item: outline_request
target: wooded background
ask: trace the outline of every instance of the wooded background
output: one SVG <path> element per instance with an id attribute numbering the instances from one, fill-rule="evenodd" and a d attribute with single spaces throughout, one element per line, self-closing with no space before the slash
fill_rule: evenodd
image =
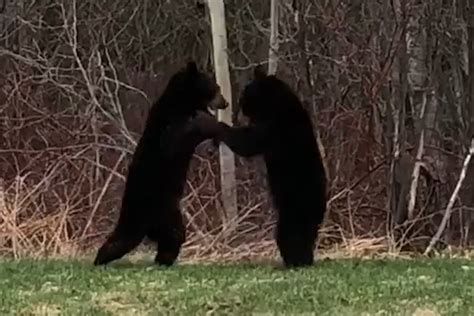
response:
<path id="1" fill-rule="evenodd" d="M 457 182 L 474 133 L 474 5 L 466 0 L 441 0 L 425 1 L 403 0 L 356 1 L 352 0 L 295 0 L 282 2 L 279 7 L 279 42 L 277 75 L 293 87 L 311 114 L 322 144 L 329 177 L 328 199 L 329 211 L 320 238 L 320 247 L 349 246 L 363 240 L 386 250 L 424 249 L 437 230 Z M 25 254 L 59 254 L 91 249 L 112 229 L 117 217 L 127 166 L 151 104 L 161 93 L 169 77 L 190 59 L 196 60 L 204 70 L 213 71 L 212 42 L 209 18 L 204 4 L 186 0 L 0 0 L 0 253 L 18 256 Z M 260 158 L 244 159 L 236 156 L 238 185 L 239 217 L 235 232 L 226 235 L 225 213 L 219 201 L 218 151 L 203 143 L 197 152 L 190 169 L 183 211 L 188 227 L 188 246 L 199 253 L 230 252 L 240 247 L 256 249 L 272 243 L 274 218 L 265 182 L 265 169 Z M 234 105 L 245 83 L 250 79 L 255 65 L 267 63 L 270 37 L 270 1 L 254 0 L 225 0 L 229 56 Z M 439 245 L 465 249 L 473 241 L 474 169 L 471 162 L 464 180 Z"/>

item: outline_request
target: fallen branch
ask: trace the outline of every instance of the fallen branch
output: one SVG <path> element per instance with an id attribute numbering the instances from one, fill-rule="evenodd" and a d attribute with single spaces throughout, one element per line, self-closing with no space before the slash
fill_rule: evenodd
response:
<path id="1" fill-rule="evenodd" d="M 432 238 L 429 244 L 424 253 L 424 255 L 429 254 L 432 250 L 434 246 L 439 240 L 446 227 L 447 223 L 450 218 L 454 204 L 466 175 L 469 164 L 473 154 L 474 154 L 474 137 L 471 141 L 471 143 L 469 151 L 465 158 L 460 174 L 458 181 L 454 190 L 451 196 L 445 211 L 443 218 L 439 227 L 436 233 Z"/>

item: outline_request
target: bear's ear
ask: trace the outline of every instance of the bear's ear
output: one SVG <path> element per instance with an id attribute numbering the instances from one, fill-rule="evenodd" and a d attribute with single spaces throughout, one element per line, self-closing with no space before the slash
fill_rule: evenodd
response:
<path id="1" fill-rule="evenodd" d="M 187 67 L 187 72 L 191 74 L 197 73 L 198 72 L 197 63 L 196 65 L 195 61 L 188 61 L 187 65 L 186 69 Z"/>
<path id="2" fill-rule="evenodd" d="M 254 79 L 262 79 L 266 77 L 267 75 L 267 74 L 263 66 L 264 65 L 259 65 L 254 68 Z"/>

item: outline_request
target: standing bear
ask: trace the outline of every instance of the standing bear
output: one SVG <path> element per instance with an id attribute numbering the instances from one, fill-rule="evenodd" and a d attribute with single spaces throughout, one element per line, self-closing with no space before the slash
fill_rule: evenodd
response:
<path id="1" fill-rule="evenodd" d="M 129 167 L 117 226 L 99 250 L 93 265 L 103 265 L 120 258 L 135 248 L 146 236 L 157 244 L 156 263 L 169 266 L 174 263 L 185 240 L 185 229 L 179 203 L 184 190 L 188 168 L 195 149 L 200 143 L 212 136 L 203 128 L 198 130 L 195 117 L 198 111 L 203 111 L 200 117 L 207 122 L 216 120 L 210 116 L 208 109 L 224 109 L 227 104 L 214 80 L 199 70 L 194 62 L 189 62 L 186 67 L 172 76 L 160 98 L 154 103 L 149 112 L 144 131 L 138 143 Z"/>
<path id="2" fill-rule="evenodd" d="M 222 122 L 216 123 L 203 119 L 199 122 L 203 128 L 213 128 L 215 135 L 214 142 L 222 141 L 236 153 L 245 157 L 263 154 L 266 165 L 269 185 L 274 205 L 278 212 L 276 242 L 286 267 L 311 266 L 314 261 L 313 255 L 319 227 L 323 221 L 326 210 L 326 174 L 315 136 L 310 118 L 296 95 L 286 83 L 273 76 L 267 76 L 260 67 L 254 69 L 254 78 L 244 89 L 240 97 L 239 106 L 242 114 L 249 119 L 249 125 L 242 127 L 231 127 Z"/>

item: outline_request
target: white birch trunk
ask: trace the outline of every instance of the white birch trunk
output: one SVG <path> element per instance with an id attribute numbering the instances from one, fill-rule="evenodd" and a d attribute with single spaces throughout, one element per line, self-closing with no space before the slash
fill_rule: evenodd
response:
<path id="1" fill-rule="evenodd" d="M 279 44 L 278 39 L 279 13 L 279 0 L 271 0 L 271 14 L 270 18 L 271 26 L 269 51 L 268 66 L 268 75 L 274 75 L 276 72 L 278 64 L 278 52 Z"/>
<path id="2" fill-rule="evenodd" d="M 426 56 L 426 33 L 419 17 L 423 14 L 425 4 L 420 3 L 413 13 L 409 20 L 408 29 L 406 37 L 407 43 L 407 52 L 409 57 L 408 62 L 408 80 L 411 92 L 411 100 L 413 119 L 419 113 L 418 120 L 415 124 L 416 128 L 415 132 L 419 136 L 417 154 L 417 160 L 412 171 L 409 200 L 407 214 L 408 220 L 414 219 L 414 214 L 420 173 L 421 159 L 425 150 L 424 146 L 425 142 L 425 113 L 427 102 L 427 94 L 426 89 L 427 81 Z"/>
<path id="3" fill-rule="evenodd" d="M 229 103 L 229 107 L 224 110 L 219 110 L 217 114 L 219 120 L 232 126 L 232 98 L 227 49 L 227 39 L 225 15 L 225 9 L 223 0 L 207 0 L 208 5 L 212 31 L 213 51 L 213 55 L 216 79 L 224 97 Z M 222 192 L 222 201 L 227 217 L 227 222 L 224 222 L 225 228 L 230 229 L 237 216 L 237 198 L 235 168 L 235 158 L 233 153 L 226 145 L 221 143 L 219 150 L 220 154 L 220 173 Z"/>

